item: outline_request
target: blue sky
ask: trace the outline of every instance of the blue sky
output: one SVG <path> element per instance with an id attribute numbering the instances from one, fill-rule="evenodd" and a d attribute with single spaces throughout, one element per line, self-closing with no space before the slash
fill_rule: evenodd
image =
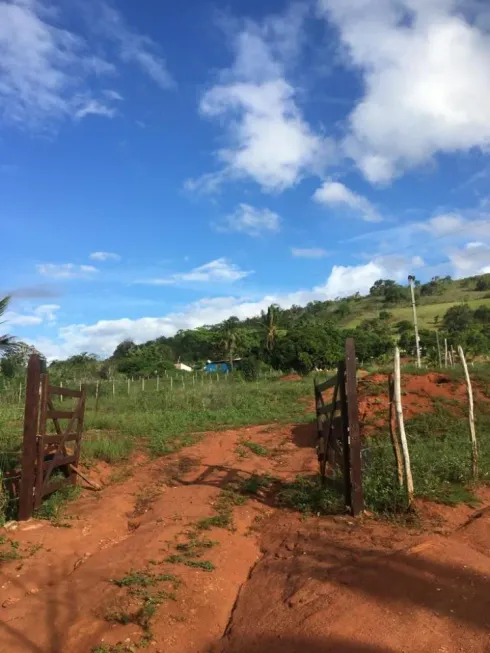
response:
<path id="1" fill-rule="evenodd" d="M 86 350 L 107 356 L 124 337 L 141 341 L 234 316 L 253 316 L 273 301 L 286 306 L 366 291 L 378 277 L 405 280 L 409 272 L 424 280 L 439 273 L 461 277 L 490 271 L 489 157 L 490 127 L 490 7 L 476 0 L 353 0 L 186 2 L 0 0 L 0 213 L 1 225 L 0 292 L 13 294 L 6 329 L 55 359 Z"/>

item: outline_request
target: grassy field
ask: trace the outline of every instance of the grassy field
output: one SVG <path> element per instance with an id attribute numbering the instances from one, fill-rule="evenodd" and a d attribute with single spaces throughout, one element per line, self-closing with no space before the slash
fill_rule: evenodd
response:
<path id="1" fill-rule="evenodd" d="M 197 442 L 202 432 L 256 424 L 312 422 L 315 416 L 308 412 L 307 401 L 313 398 L 311 377 L 293 382 L 284 382 L 277 378 L 268 378 L 253 382 L 215 376 L 192 384 L 190 377 L 184 378 L 185 388 L 180 379 L 161 381 L 157 391 L 156 381 L 147 381 L 143 392 L 141 382 L 132 384 L 128 395 L 127 382 L 106 382 L 99 385 L 99 398 L 95 399 L 95 384 L 89 384 L 85 424 L 86 431 L 82 447 L 84 461 L 102 460 L 114 464 L 128 458 L 135 449 L 143 449 L 156 456 L 164 455 Z M 455 412 L 439 401 L 434 403 L 433 412 L 419 415 L 408 421 L 407 428 L 417 495 L 445 502 L 472 501 L 470 453 L 468 428 L 464 405 Z M 387 429 L 381 427 L 378 433 L 363 443 L 364 486 L 367 506 L 375 512 L 391 513 L 403 510 L 406 496 L 397 487 L 393 452 Z M 20 459 L 23 407 L 17 392 L 5 392 L 0 409 L 0 473 L 4 474 L 18 467 Z M 315 479 L 301 479 L 282 490 L 282 500 L 288 505 L 317 512 L 326 512 L 342 508 L 338 493 L 330 489 L 322 490 Z M 476 404 L 477 426 L 480 451 L 480 480 L 490 482 L 490 401 Z M 490 399 L 490 366 L 474 366 L 471 375 Z M 455 379 L 461 378 L 461 370 L 447 371 Z M 0 522 L 2 513 L 8 506 L 0 504 Z M 406 368 L 405 372 L 422 373 L 412 368 Z M 62 408 L 70 409 L 66 398 Z"/>

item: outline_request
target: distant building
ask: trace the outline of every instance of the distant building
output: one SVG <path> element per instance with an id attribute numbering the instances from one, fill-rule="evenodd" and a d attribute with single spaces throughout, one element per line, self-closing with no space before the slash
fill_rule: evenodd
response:
<path id="1" fill-rule="evenodd" d="M 179 362 L 174 364 L 175 369 L 182 371 L 191 372 L 193 371 L 193 368 L 185 364 Z"/>
<path id="2" fill-rule="evenodd" d="M 208 361 L 205 366 L 204 369 L 205 372 L 217 372 L 226 373 L 231 371 L 230 360 L 220 360 L 218 361 Z M 240 366 L 241 358 L 233 359 L 233 365 L 234 369 L 239 368 Z"/>

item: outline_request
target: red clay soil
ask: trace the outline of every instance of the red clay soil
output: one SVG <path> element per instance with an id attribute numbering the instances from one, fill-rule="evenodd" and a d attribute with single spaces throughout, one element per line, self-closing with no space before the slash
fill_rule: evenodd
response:
<path id="1" fill-rule="evenodd" d="M 302 377 L 296 374 L 287 374 L 289 375 L 284 375 L 280 377 L 280 380 L 283 381 L 300 381 Z"/>
<path id="2" fill-rule="evenodd" d="M 402 375 L 401 383 L 402 391 L 402 402 L 405 419 L 409 419 L 421 413 L 433 411 L 434 407 L 434 400 L 446 400 L 448 410 L 453 413 L 460 413 L 467 403 L 467 391 L 464 381 L 452 381 L 447 375 L 436 373 L 430 373 L 425 375 Z M 359 380 L 359 414 L 362 427 L 362 434 L 368 436 L 387 425 L 389 414 L 388 376 L 383 374 L 371 374 Z M 476 384 L 473 389 L 477 401 L 488 402 L 488 398 Z M 460 407 L 450 403 L 455 401 L 460 403 Z"/>
<path id="3" fill-rule="evenodd" d="M 489 558 L 490 513 L 471 520 L 476 511 L 464 505 L 454 509 L 428 504 L 421 507 L 423 526 L 409 528 L 365 518 L 357 521 L 344 516 L 306 519 L 277 507 L 271 496 L 260 495 L 233 509 L 234 530 L 214 528 L 204 534 L 219 543 L 205 552 L 205 558 L 216 566 L 212 572 L 166 562 L 199 519 L 214 515 L 221 490 L 254 473 L 269 473 L 283 481 L 316 471 L 313 425 L 285 426 L 274 425 L 207 434 L 200 443 L 169 457 L 149 462 L 142 458 L 134 468 L 115 470 L 120 479 L 96 494 L 87 492 L 68 507 L 67 529 L 33 519 L 7 535 L 18 541 L 22 559 L 4 563 L 0 570 L 0 651 L 12 653 L 89 653 L 95 646 L 123 644 L 130 652 L 144 633 L 139 626 L 108 623 L 107 616 L 129 608 L 127 588 L 116 587 L 110 579 L 119 579 L 132 571 L 148 570 L 156 574 L 176 574 L 182 583 L 175 589 L 175 599 L 161 604 L 152 620 L 150 650 L 163 653 L 293 653 L 297 651 L 345 653 L 445 652 L 488 653 L 490 621 Z M 251 440 L 269 449 L 268 456 L 256 456 L 243 443 Z M 99 478 L 108 482 L 110 470 L 101 465 Z M 482 492 L 483 505 L 490 505 L 490 491 Z"/>

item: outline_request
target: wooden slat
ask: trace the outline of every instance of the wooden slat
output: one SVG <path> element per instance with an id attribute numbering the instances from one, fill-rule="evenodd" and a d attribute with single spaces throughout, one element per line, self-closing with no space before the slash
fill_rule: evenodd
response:
<path id="1" fill-rule="evenodd" d="M 68 478 L 66 479 L 61 479 L 54 481 L 53 481 L 46 487 L 43 490 L 42 497 L 46 496 L 49 494 L 51 494 L 56 491 L 68 484 L 69 480 Z"/>
<path id="2" fill-rule="evenodd" d="M 331 403 L 317 408 L 317 413 L 320 414 L 329 415 L 333 411 L 334 412 L 341 409 L 341 402 L 336 400 L 335 404 Z"/>
<path id="3" fill-rule="evenodd" d="M 316 387 L 319 392 L 322 392 L 330 388 L 334 387 L 337 381 L 337 375 L 336 375 L 320 384 L 316 384 Z"/>
<path id="4" fill-rule="evenodd" d="M 42 499 L 42 490 L 44 482 L 43 466 L 44 460 L 44 444 L 42 438 L 46 432 L 47 421 L 46 416 L 48 407 L 47 404 L 49 393 L 48 391 L 49 381 L 47 373 L 41 376 L 40 414 L 39 421 L 39 433 L 41 437 L 39 438 L 37 443 L 38 447 L 37 455 L 36 476 L 36 483 L 34 505 L 37 510 L 40 507 Z"/>
<path id="5" fill-rule="evenodd" d="M 60 443 L 63 436 L 62 434 L 57 434 L 55 435 L 47 435 L 43 436 L 43 441 L 45 445 L 55 445 Z M 78 433 L 74 432 L 68 434 L 65 439 L 65 442 L 73 441 L 78 439 Z"/>
<path id="6" fill-rule="evenodd" d="M 80 398 L 82 395 L 81 391 L 67 388 L 63 388 L 58 386 L 52 386 L 50 385 L 48 389 L 50 394 L 63 396 L 70 397 Z"/>
<path id="7" fill-rule="evenodd" d="M 362 483 L 361 447 L 357 391 L 355 343 L 353 338 L 348 338 L 346 342 L 346 387 L 348 418 L 349 436 L 349 463 L 351 475 L 351 506 L 353 517 L 361 514 L 364 509 L 364 503 Z"/>
<path id="8" fill-rule="evenodd" d="M 59 449 L 64 452 L 64 445 L 67 435 L 72 432 L 72 428 L 73 429 L 76 422 L 80 420 L 80 411 L 83 404 L 83 396 L 78 402 L 77 406 L 63 434 L 62 435 L 61 440 L 59 444 Z M 47 467 L 43 487 L 43 491 L 48 485 L 50 476 L 55 466 L 55 458 L 49 462 Z"/>
<path id="9" fill-rule="evenodd" d="M 75 411 L 48 410 L 46 415 L 47 419 L 71 419 L 75 415 Z"/>
<path id="10" fill-rule="evenodd" d="M 57 456 L 55 455 L 53 459 L 46 461 L 43 466 L 45 471 L 51 468 L 53 469 L 59 466 L 73 464 L 71 463 L 75 462 L 76 457 L 75 455 L 65 456 Z"/>
<path id="11" fill-rule="evenodd" d="M 39 355 L 35 354 L 30 356 L 27 371 L 27 379 L 25 401 L 23 443 L 22 475 L 19 504 L 18 520 L 27 520 L 32 516 L 33 506 L 33 492 L 35 484 L 35 465 L 37 450 L 36 436 L 38 428 L 40 372 L 41 368 L 40 359 Z"/>

